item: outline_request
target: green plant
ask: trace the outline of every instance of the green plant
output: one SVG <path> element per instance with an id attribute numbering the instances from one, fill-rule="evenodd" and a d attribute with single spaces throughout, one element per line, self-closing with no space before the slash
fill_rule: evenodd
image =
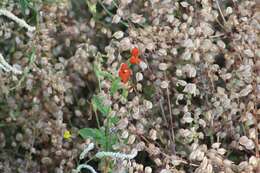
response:
<path id="1" fill-rule="evenodd" d="M 128 154 L 113 152 L 108 152 L 100 151 L 102 152 L 97 152 L 94 157 L 90 159 L 85 163 L 78 165 L 77 168 L 72 170 L 72 173 L 80 173 L 81 169 L 85 168 L 86 169 L 90 171 L 92 173 L 96 173 L 96 170 L 90 165 L 88 165 L 88 162 L 95 157 L 100 159 L 110 157 L 116 159 L 133 159 L 137 154 L 137 150 L 132 150 L 134 151 L 130 154 Z M 95 144 L 91 143 L 87 145 L 86 146 L 84 150 L 80 155 L 80 160 L 84 159 L 88 152 L 94 149 L 94 145 Z M 104 162 L 100 164 L 102 165 L 107 163 L 105 162 Z M 112 162 L 111 162 L 110 161 L 111 168 L 113 164 Z M 108 172 L 112 173 L 112 171 L 108 170 Z M 106 158 L 105 161 L 107 160 Z M 106 170 L 105 172 L 107 172 Z"/>
<path id="2" fill-rule="evenodd" d="M 30 20 L 36 24 L 38 23 L 38 14 L 37 10 L 35 6 L 35 3 L 30 0 L 19 0 L 20 7 L 23 15 L 25 16 L 26 14 L 26 10 L 29 10 L 31 14 Z"/>
<path id="3" fill-rule="evenodd" d="M 91 103 L 96 116 L 96 117 L 98 128 L 84 128 L 79 130 L 79 134 L 82 138 L 87 139 L 85 138 L 90 138 L 96 142 L 100 148 L 101 151 L 113 151 L 112 146 L 118 142 L 118 139 L 116 133 L 111 133 L 111 129 L 115 126 L 118 121 L 117 117 L 111 115 L 111 106 L 104 103 L 105 98 L 99 94 L 98 94 L 92 97 Z M 101 70 L 100 64 L 102 60 L 102 56 L 98 54 L 97 58 L 99 62 L 94 64 L 94 70 L 98 80 L 100 88 L 99 87 L 99 92 L 101 92 L 101 88 L 100 84 L 101 78 L 111 81 L 112 84 L 110 90 L 109 94 L 114 95 L 118 90 L 122 88 L 120 82 L 120 78 L 116 77 L 118 76 L 113 76 L 111 73 L 104 71 Z M 102 172 L 110 172 L 112 167 L 113 163 L 112 161 L 106 158 L 105 158 L 101 160 L 100 166 L 102 170 Z M 103 126 L 100 125 L 99 114 L 100 114 L 102 119 L 105 119 L 104 122 Z"/>
<path id="4" fill-rule="evenodd" d="M 30 21 L 33 23 L 38 25 L 39 21 L 39 12 L 37 6 L 40 4 L 44 4 L 57 3 L 60 1 L 56 0 L 16 0 L 19 1 L 19 5 L 23 15 L 26 17 L 26 10 L 29 10 L 30 14 L 29 17 L 28 15 Z"/>
<path id="5" fill-rule="evenodd" d="M 107 173 L 112 171 L 113 166 L 114 162 L 110 161 L 112 160 L 107 157 L 129 159 L 133 158 L 137 155 L 137 151 L 131 154 L 117 153 L 113 151 L 113 145 L 117 144 L 119 140 L 116 133 L 112 133 L 114 127 L 115 127 L 119 120 L 116 115 L 112 114 L 112 109 L 110 104 L 106 102 L 106 96 L 102 94 L 101 80 L 108 80 L 111 84 L 107 93 L 107 97 L 113 97 L 118 92 L 122 97 L 126 98 L 128 93 L 127 89 L 125 88 L 123 84 L 126 84 L 130 78 L 132 74 L 132 70 L 128 66 L 136 64 L 141 64 L 141 59 L 139 59 L 139 52 L 138 48 L 134 48 L 132 52 L 132 56 L 127 64 L 126 63 L 122 63 L 119 69 L 118 75 L 114 75 L 111 73 L 102 70 L 101 65 L 102 64 L 104 55 L 98 54 L 96 56 L 96 61 L 94 64 L 94 71 L 98 80 L 99 84 L 99 93 L 93 96 L 91 102 L 94 112 L 95 112 L 98 128 L 84 128 L 79 130 L 79 135 L 85 139 L 89 138 L 95 141 L 98 146 L 100 146 L 101 151 L 100 151 L 94 156 L 101 159 L 100 168 L 102 172 Z M 79 167 L 83 165 L 79 165 L 77 170 L 80 171 L 81 168 L 85 168 L 90 170 L 88 165 L 81 167 Z M 104 119 L 102 127 L 100 124 L 99 116 L 97 115 L 101 115 L 101 118 Z M 135 56 L 135 61 L 130 61 L 133 56 L 133 52 Z M 125 65 L 125 68 L 121 67 Z"/>

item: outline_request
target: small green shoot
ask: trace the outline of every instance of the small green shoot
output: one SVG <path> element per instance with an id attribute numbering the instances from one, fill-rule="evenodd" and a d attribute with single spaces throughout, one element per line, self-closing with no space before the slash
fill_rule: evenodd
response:
<path id="1" fill-rule="evenodd" d="M 30 0 L 19 0 L 21 10 L 23 15 L 25 16 L 26 14 L 26 10 L 29 10 L 31 13 L 31 17 L 32 21 L 36 24 L 38 23 L 38 13 L 34 5 L 34 3 Z"/>
<path id="2" fill-rule="evenodd" d="M 103 99 L 96 95 L 94 95 L 92 99 L 92 105 L 95 111 L 97 110 L 102 113 L 102 114 L 104 117 L 108 116 L 110 111 L 110 107 L 103 104 Z"/>
<path id="3" fill-rule="evenodd" d="M 104 129 L 86 128 L 84 128 L 79 130 L 79 134 L 83 139 L 87 139 L 88 138 L 92 139 L 98 143 L 101 147 L 103 150 L 107 148 L 107 150 L 112 150 L 112 145 L 114 145 L 117 141 L 117 136 L 113 134 L 110 135 L 110 137 L 107 136 Z"/>
<path id="4" fill-rule="evenodd" d="M 120 78 L 117 78 L 112 81 L 112 85 L 110 89 L 110 94 L 113 95 L 121 88 L 121 83 Z"/>

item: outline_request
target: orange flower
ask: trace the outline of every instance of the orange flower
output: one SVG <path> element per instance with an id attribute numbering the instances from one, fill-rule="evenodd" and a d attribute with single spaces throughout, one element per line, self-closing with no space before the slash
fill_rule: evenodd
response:
<path id="1" fill-rule="evenodd" d="M 141 61 L 141 59 L 137 56 L 131 56 L 130 61 L 131 64 L 139 64 Z"/>
<path id="2" fill-rule="evenodd" d="M 131 52 L 131 56 L 132 55 L 130 59 L 130 63 L 133 64 L 138 64 L 142 61 L 141 60 L 139 57 L 139 49 L 136 47 L 134 47 Z"/>
<path id="3" fill-rule="evenodd" d="M 131 52 L 131 55 L 135 57 L 138 57 L 139 53 L 139 49 L 136 47 L 134 47 Z"/>
<path id="4" fill-rule="evenodd" d="M 121 81 L 124 83 L 127 83 L 132 73 L 131 69 L 130 69 L 126 63 L 122 63 L 119 70 L 119 74 L 118 72 L 120 79 L 121 77 Z"/>

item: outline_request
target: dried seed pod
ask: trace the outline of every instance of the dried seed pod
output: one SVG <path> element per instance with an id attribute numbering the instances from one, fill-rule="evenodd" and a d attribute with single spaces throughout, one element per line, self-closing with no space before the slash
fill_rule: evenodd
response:
<path id="1" fill-rule="evenodd" d="M 120 31 L 118 31 L 113 34 L 113 35 L 116 39 L 120 39 L 124 36 L 124 32 Z"/>
<path id="2" fill-rule="evenodd" d="M 144 99 L 143 103 L 146 109 L 152 109 L 153 105 L 151 101 L 145 100 Z"/>
<path id="3" fill-rule="evenodd" d="M 163 71 L 167 70 L 168 66 L 166 63 L 160 63 L 159 65 L 159 69 Z"/>
<path id="4" fill-rule="evenodd" d="M 157 131 L 153 129 L 151 129 L 149 133 L 150 138 L 155 141 L 157 138 Z"/>
<path id="5" fill-rule="evenodd" d="M 136 138 L 136 136 L 134 135 L 130 135 L 128 139 L 128 144 L 130 145 L 134 143 Z"/>
<path id="6" fill-rule="evenodd" d="M 136 75 L 136 79 L 138 83 L 140 81 L 143 80 L 143 74 L 141 72 L 137 72 Z"/>
<path id="7" fill-rule="evenodd" d="M 152 173 L 152 168 L 148 166 L 146 168 L 145 166 L 145 171 L 143 172 L 148 173 Z"/>
<path id="8" fill-rule="evenodd" d="M 195 96 L 196 94 L 196 89 L 197 91 L 196 86 L 197 85 L 190 83 L 186 85 L 183 91 L 187 93 L 191 94 Z"/>
<path id="9" fill-rule="evenodd" d="M 246 136 L 242 136 L 239 140 L 239 143 L 246 148 L 246 149 L 251 150 L 255 148 L 255 145 L 253 141 Z"/>
<path id="10" fill-rule="evenodd" d="M 52 160 L 50 157 L 44 157 L 41 159 L 41 163 L 44 165 L 51 165 L 53 161 Z"/>
<path id="11" fill-rule="evenodd" d="M 162 81 L 160 87 L 164 89 L 168 88 L 169 84 L 168 81 Z"/>

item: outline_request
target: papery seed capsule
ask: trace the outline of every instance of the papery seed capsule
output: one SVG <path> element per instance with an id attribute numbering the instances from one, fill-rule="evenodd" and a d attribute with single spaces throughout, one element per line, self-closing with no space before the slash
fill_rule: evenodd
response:
<path id="1" fill-rule="evenodd" d="M 159 69 L 163 71 L 167 70 L 168 66 L 166 63 L 160 63 L 159 65 Z"/>

